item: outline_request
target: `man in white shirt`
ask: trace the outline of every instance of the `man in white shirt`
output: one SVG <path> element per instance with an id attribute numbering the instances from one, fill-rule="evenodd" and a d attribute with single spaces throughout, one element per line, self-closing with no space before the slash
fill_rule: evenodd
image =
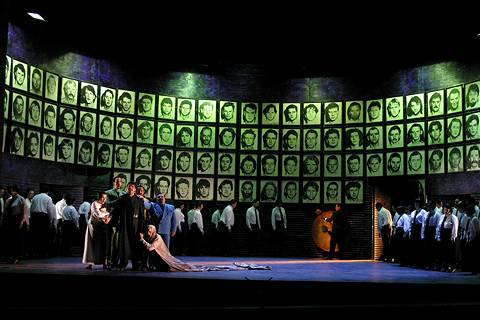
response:
<path id="1" fill-rule="evenodd" d="M 222 236 L 223 254 L 225 255 L 229 255 L 231 250 L 231 236 L 232 228 L 234 225 L 234 210 L 237 205 L 237 201 L 234 199 L 232 199 L 229 205 L 225 207 L 221 215 L 219 225 L 219 230 Z"/>
<path id="2" fill-rule="evenodd" d="M 34 253 L 40 257 L 47 257 L 49 249 L 49 243 L 50 227 L 53 226 L 56 219 L 56 209 L 52 201 L 51 197 L 47 195 L 48 190 L 47 186 L 42 185 L 40 189 L 40 193 L 34 196 L 31 202 L 30 213 L 31 217 L 30 222 L 31 226 L 32 238 L 34 246 Z"/>
<path id="3" fill-rule="evenodd" d="M 379 259 L 386 262 L 391 261 L 390 246 L 391 242 L 392 226 L 392 217 L 390 211 L 383 207 L 383 203 L 377 202 L 376 207 L 378 214 L 378 225 L 379 231 L 381 235 L 383 247 L 383 252 Z"/>
<path id="4" fill-rule="evenodd" d="M 260 215 L 258 210 L 260 202 L 257 200 L 255 200 L 252 205 L 248 210 L 247 208 L 246 217 L 246 221 L 247 227 L 249 231 L 249 255 L 254 256 L 257 250 L 257 243 L 259 235 L 261 230 Z"/>
<path id="5" fill-rule="evenodd" d="M 171 249 L 173 255 L 184 255 L 185 235 L 186 235 L 185 230 L 186 232 L 185 216 L 182 211 L 184 210 L 185 206 L 184 202 L 179 202 L 176 207 L 174 211 L 174 215 L 176 223 L 176 233 L 174 238 L 172 238 L 172 244 Z"/>
<path id="6" fill-rule="evenodd" d="M 282 255 L 282 251 L 283 243 L 285 235 L 285 232 L 287 228 L 287 222 L 286 211 L 282 206 L 282 202 L 277 200 L 275 207 L 272 210 L 271 221 L 274 234 L 274 243 L 276 254 L 280 256 Z"/>

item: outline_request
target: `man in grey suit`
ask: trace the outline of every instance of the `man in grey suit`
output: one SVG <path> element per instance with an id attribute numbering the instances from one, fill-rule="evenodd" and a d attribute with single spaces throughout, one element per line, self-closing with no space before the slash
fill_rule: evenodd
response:
<path id="1" fill-rule="evenodd" d="M 154 223 L 158 231 L 158 233 L 162 238 L 168 249 L 170 244 L 170 237 L 175 236 L 176 226 L 177 228 L 174 212 L 175 209 L 173 205 L 164 203 L 166 202 L 165 194 L 159 193 L 157 196 L 158 203 L 152 203 L 150 210 L 152 215 L 156 221 Z"/>

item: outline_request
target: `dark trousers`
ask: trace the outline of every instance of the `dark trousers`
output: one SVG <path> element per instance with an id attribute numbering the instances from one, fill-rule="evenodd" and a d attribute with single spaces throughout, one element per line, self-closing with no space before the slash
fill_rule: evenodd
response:
<path id="1" fill-rule="evenodd" d="M 48 214 L 39 212 L 31 212 L 30 224 L 33 241 L 34 247 L 34 252 L 37 256 L 42 257 L 48 256 L 50 239 L 51 235 L 51 225 L 50 220 Z"/>
<path id="2" fill-rule="evenodd" d="M 177 231 L 174 237 L 172 237 L 171 242 L 172 246 L 170 247 L 172 255 L 180 255 L 184 254 L 185 239 L 186 233 L 182 230 L 184 230 L 183 227 L 181 232 L 177 230 Z"/>
<path id="3" fill-rule="evenodd" d="M 383 225 L 381 229 L 381 235 L 382 239 L 383 251 L 381 256 L 381 260 L 386 259 L 391 259 L 391 254 L 390 250 L 391 242 L 391 226 L 389 225 Z"/>
<path id="4" fill-rule="evenodd" d="M 23 218 L 22 215 L 16 215 L 14 216 L 9 215 L 5 216 L 4 215 L 3 224 L 6 245 L 5 252 L 8 259 L 13 260 L 19 259 L 23 253 L 23 231 L 20 227 L 20 222 Z"/>
<path id="5" fill-rule="evenodd" d="M 248 235 L 249 249 L 249 254 L 251 255 L 255 255 L 257 252 L 257 246 L 259 235 L 259 228 L 257 224 L 250 224 L 252 231 L 250 231 Z"/>
<path id="6" fill-rule="evenodd" d="M 117 229 L 117 227 L 115 226 L 108 225 L 107 233 L 106 254 L 107 264 L 113 266 L 113 267 L 117 267 L 119 262 L 119 252 L 118 248 L 119 236 Z"/>
<path id="7" fill-rule="evenodd" d="M 75 221 L 68 220 L 67 221 L 63 221 L 62 226 L 62 231 L 61 250 L 61 254 L 64 256 L 71 256 L 71 248 L 78 236 L 78 230 L 74 222 Z"/>
<path id="8" fill-rule="evenodd" d="M 338 243 L 339 252 L 338 250 L 338 255 L 340 259 L 343 259 L 345 249 L 347 245 L 347 236 L 348 236 L 347 232 L 342 230 L 343 231 L 338 231 L 332 232 L 331 238 L 330 241 L 330 246 L 329 257 L 332 259 L 335 253 L 335 249 Z"/>

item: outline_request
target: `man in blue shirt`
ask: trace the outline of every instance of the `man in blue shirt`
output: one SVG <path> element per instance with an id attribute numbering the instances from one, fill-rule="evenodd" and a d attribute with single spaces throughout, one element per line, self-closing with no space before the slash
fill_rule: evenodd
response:
<path id="1" fill-rule="evenodd" d="M 176 226 L 177 228 L 174 212 L 175 209 L 173 205 L 165 203 L 166 199 L 164 194 L 160 193 L 157 196 L 158 203 L 152 203 L 150 210 L 152 215 L 156 221 L 154 223 L 160 235 L 168 248 L 170 244 L 170 237 L 175 236 Z"/>

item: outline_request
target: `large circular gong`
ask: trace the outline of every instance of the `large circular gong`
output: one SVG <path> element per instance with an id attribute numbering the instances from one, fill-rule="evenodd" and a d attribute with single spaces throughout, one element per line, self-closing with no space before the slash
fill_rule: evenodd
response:
<path id="1" fill-rule="evenodd" d="M 330 243 L 332 228 L 332 222 L 325 221 L 325 218 L 329 218 L 333 215 L 333 211 L 325 211 L 317 215 L 315 219 L 314 218 L 312 229 L 312 233 L 313 239 L 318 248 L 324 251 L 329 252 L 330 248 Z M 338 250 L 338 244 L 335 249 L 336 253 Z"/>

